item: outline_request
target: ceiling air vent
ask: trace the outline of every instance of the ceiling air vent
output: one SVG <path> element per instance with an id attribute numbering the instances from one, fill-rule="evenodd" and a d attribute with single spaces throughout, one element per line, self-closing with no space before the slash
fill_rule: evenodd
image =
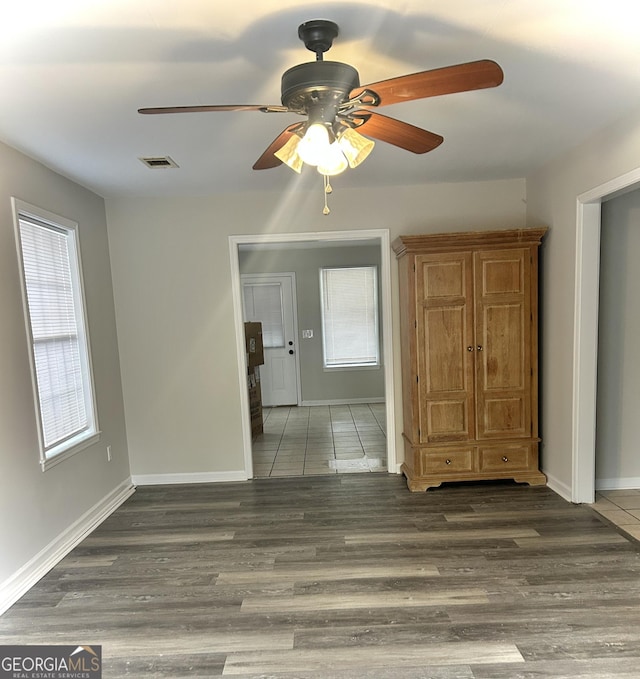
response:
<path id="1" fill-rule="evenodd" d="M 179 167 L 175 161 L 166 155 L 165 157 L 144 157 L 140 158 L 141 162 L 142 162 L 148 167 L 152 169 L 171 168 L 177 168 Z"/>

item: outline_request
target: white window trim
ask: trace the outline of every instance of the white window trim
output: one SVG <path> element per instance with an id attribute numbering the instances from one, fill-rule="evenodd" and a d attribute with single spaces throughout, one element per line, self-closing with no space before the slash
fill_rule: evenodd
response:
<path id="1" fill-rule="evenodd" d="M 379 359 L 378 363 L 374 364 L 359 365 L 359 364 L 348 365 L 332 366 L 323 366 L 323 372 L 355 371 L 380 370 L 383 366 L 381 359 Z"/>
<path id="2" fill-rule="evenodd" d="M 91 346 L 86 309 L 78 223 L 13 197 L 11 199 L 14 224 L 15 240 L 17 250 L 25 326 L 33 393 L 33 401 L 38 433 L 40 465 L 43 472 L 96 443 L 100 437 L 91 352 Z M 39 399 L 33 343 L 25 278 L 19 222 L 21 217 L 30 218 L 55 227 L 62 227 L 74 233 L 74 246 L 77 271 L 72 271 L 72 275 L 77 276 L 75 281 L 81 312 L 80 320 L 86 347 L 86 359 L 84 369 L 89 382 L 89 393 L 88 398 L 92 411 L 92 425 L 87 430 L 69 438 L 46 451 L 45 450 Z"/>

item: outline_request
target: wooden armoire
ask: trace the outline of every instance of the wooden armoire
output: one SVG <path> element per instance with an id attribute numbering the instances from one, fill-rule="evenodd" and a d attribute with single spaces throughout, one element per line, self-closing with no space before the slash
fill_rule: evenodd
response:
<path id="1" fill-rule="evenodd" d="M 410 491 L 422 491 L 447 481 L 506 479 L 537 485 L 546 484 L 546 476 L 538 470 L 538 249 L 547 228 L 512 230 L 401 236 L 393 244 L 399 267 L 405 460 L 402 466 Z"/>

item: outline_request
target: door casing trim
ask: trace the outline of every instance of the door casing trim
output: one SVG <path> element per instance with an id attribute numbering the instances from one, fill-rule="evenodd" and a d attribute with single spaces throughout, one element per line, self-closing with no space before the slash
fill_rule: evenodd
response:
<path id="1" fill-rule="evenodd" d="M 596 449 L 595 426 L 597 402 L 598 338 L 598 313 L 600 258 L 601 206 L 602 202 L 636 189 L 640 186 L 640 167 L 577 195 L 576 201 L 576 254 L 574 310 L 572 409 L 572 460 L 571 501 L 575 503 L 593 503 L 595 499 L 595 471 Z"/>
<path id="2" fill-rule="evenodd" d="M 247 371 L 243 319 L 239 259 L 239 245 L 278 243 L 286 244 L 306 242 L 344 242 L 364 240 L 379 240 L 381 259 L 380 279 L 381 287 L 382 328 L 385 394 L 385 411 L 387 450 L 387 465 L 390 473 L 400 473 L 396 451 L 393 343 L 391 293 L 391 257 L 390 234 L 388 229 L 372 229 L 367 230 L 297 233 L 239 235 L 229 236 L 231 282 L 236 341 L 244 458 L 244 471 L 247 479 L 253 478 L 252 443 L 248 394 L 246 379 Z"/>

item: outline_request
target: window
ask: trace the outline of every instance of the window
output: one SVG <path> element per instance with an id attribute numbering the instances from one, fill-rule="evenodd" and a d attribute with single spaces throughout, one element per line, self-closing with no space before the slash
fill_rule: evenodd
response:
<path id="1" fill-rule="evenodd" d="M 379 342 L 378 319 L 377 282 L 377 267 L 321 268 L 322 325 L 325 368 L 336 368 L 374 366 L 379 365 Z"/>
<path id="2" fill-rule="evenodd" d="M 36 410 L 40 439 L 40 457 L 43 470 L 94 442 L 98 437 L 80 266 L 80 258 L 77 237 L 77 224 L 14 199 L 13 203 L 25 309 L 26 327 L 29 343 Z"/>

